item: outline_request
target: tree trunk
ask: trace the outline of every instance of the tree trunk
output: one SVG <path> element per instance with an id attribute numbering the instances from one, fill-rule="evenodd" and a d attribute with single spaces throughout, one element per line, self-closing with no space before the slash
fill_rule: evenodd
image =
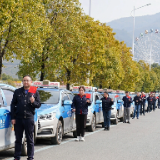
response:
<path id="1" fill-rule="evenodd" d="M 9 42 L 9 38 L 11 31 L 11 25 L 12 21 L 10 21 L 9 24 L 8 34 L 4 45 L 3 50 L 1 45 L 2 41 L 2 38 L 0 41 L 0 80 L 2 77 L 2 60 L 5 53 L 6 48 Z"/>
<path id="2" fill-rule="evenodd" d="M 67 68 L 67 82 L 66 86 L 67 90 L 70 90 L 70 82 L 71 74 L 71 70 L 70 72 Z"/>
<path id="3" fill-rule="evenodd" d="M 2 78 L 2 64 L 3 66 L 2 62 L 3 56 L 2 58 L 2 53 L 0 53 L 0 81 Z"/>
<path id="4" fill-rule="evenodd" d="M 99 84 L 99 88 L 102 89 L 102 84 Z"/>
<path id="5" fill-rule="evenodd" d="M 40 81 L 43 81 L 44 79 L 44 72 L 45 66 L 44 53 L 42 53 L 42 58 L 41 71 Z"/>

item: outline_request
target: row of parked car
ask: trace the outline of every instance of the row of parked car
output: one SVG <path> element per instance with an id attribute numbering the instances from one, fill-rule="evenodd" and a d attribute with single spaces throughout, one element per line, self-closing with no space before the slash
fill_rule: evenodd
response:
<path id="1" fill-rule="evenodd" d="M 34 132 L 34 138 L 35 144 L 37 139 L 50 139 L 52 144 L 60 144 L 62 140 L 63 135 L 73 131 L 73 137 L 76 137 L 76 117 L 74 112 L 72 112 L 72 102 L 73 98 L 78 92 L 78 87 L 74 87 L 72 92 L 65 89 L 59 89 L 60 83 L 58 82 L 51 82 L 47 81 L 47 86 L 46 81 L 42 82 L 38 81 L 39 82 L 33 82 L 33 85 L 38 87 L 38 91 L 40 95 L 41 103 L 41 107 L 35 111 L 34 122 L 35 127 Z M 14 91 L 17 88 L 4 84 L 0 84 L 0 135 L 1 139 L 0 144 L 0 151 L 8 149 L 14 147 L 15 137 L 14 133 L 14 129 L 11 123 L 10 106 Z M 103 92 L 95 92 L 92 87 L 88 86 L 86 89 L 86 93 L 91 95 L 91 105 L 89 106 L 86 126 L 87 126 L 89 131 L 94 132 L 97 124 L 102 124 L 103 128 L 103 119 L 102 104 L 101 99 L 103 96 Z M 123 122 L 123 110 L 124 110 L 122 98 L 125 95 L 124 92 L 111 92 L 109 97 L 113 98 L 114 102 L 111 113 L 111 121 L 115 124 L 117 124 L 119 120 Z M 24 135 L 23 142 L 22 155 L 26 155 L 27 153 L 26 140 Z M 131 106 L 131 115 L 133 115 L 134 109 L 134 101 Z M 134 94 L 129 95 L 133 98 L 136 95 Z M 147 102 L 146 104 L 146 110 L 147 108 Z"/>

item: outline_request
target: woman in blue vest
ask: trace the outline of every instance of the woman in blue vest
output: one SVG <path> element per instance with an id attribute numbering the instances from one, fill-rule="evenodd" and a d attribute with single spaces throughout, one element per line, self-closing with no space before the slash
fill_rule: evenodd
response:
<path id="1" fill-rule="evenodd" d="M 79 94 L 74 97 L 72 106 L 73 110 L 73 112 L 76 112 L 76 125 L 77 133 L 77 137 L 76 141 L 85 141 L 84 137 L 85 133 L 86 122 L 87 118 L 88 110 L 88 106 L 92 104 L 91 103 L 90 99 L 87 98 L 85 92 L 85 88 L 84 86 L 80 86 L 79 89 Z"/>

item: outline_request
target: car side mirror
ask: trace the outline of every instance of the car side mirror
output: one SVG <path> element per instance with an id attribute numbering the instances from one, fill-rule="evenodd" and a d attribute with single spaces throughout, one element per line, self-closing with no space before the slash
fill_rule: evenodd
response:
<path id="1" fill-rule="evenodd" d="M 102 102 L 102 100 L 96 100 L 96 104 L 101 104 Z"/>
<path id="2" fill-rule="evenodd" d="M 72 103 L 72 101 L 70 100 L 63 100 L 62 103 L 64 105 L 71 105 Z"/>

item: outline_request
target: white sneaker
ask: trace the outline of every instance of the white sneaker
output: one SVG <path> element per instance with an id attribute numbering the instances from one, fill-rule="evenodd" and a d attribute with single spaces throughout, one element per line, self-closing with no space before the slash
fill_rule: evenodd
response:
<path id="1" fill-rule="evenodd" d="M 80 141 L 80 137 L 78 135 L 77 138 L 76 137 L 75 141 Z"/>
<path id="2" fill-rule="evenodd" d="M 81 137 L 81 141 L 84 142 L 85 142 L 85 141 L 84 137 Z"/>

